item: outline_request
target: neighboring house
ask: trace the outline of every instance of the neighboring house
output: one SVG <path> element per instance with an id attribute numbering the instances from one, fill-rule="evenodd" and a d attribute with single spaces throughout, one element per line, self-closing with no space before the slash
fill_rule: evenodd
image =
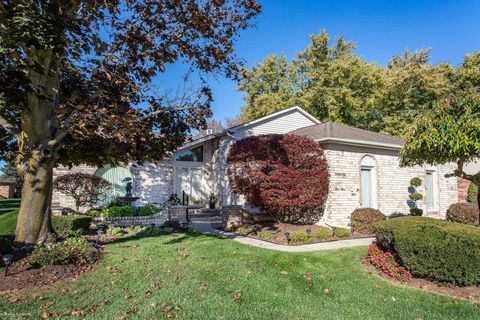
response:
<path id="1" fill-rule="evenodd" d="M 14 196 L 16 182 L 8 178 L 0 176 L 0 199 L 4 199 L 13 198 Z"/>
<path id="2" fill-rule="evenodd" d="M 458 201 L 456 178 L 445 178 L 445 174 L 453 171 L 452 165 L 400 168 L 398 153 L 402 146 L 402 141 L 398 138 L 333 123 L 322 123 L 299 107 L 293 107 L 232 128 L 220 133 L 211 134 L 190 142 L 178 149 L 173 156 L 153 164 L 136 165 L 133 161 L 127 168 L 122 167 L 110 168 L 75 167 L 70 170 L 92 173 L 103 177 L 113 183 L 115 195 L 123 195 L 125 186 L 124 178 L 129 177 L 133 179 L 133 195 L 140 198 L 135 205 L 143 205 L 147 203 L 165 203 L 170 195 L 175 192 L 181 199 L 183 194 L 188 195 L 191 204 L 207 205 L 209 193 L 217 196 L 219 206 L 246 205 L 243 197 L 234 194 L 231 190 L 227 174 L 228 166 L 227 159 L 229 147 L 235 141 L 248 136 L 274 133 L 279 134 L 291 133 L 312 138 L 324 148 L 329 165 L 330 180 L 329 193 L 325 209 L 325 222 L 338 225 L 348 225 L 350 212 L 359 207 L 370 207 L 379 209 L 385 214 L 408 213 L 410 204 L 408 200 L 409 180 L 417 175 L 425 182 L 420 191 L 427 197 L 420 204 L 428 216 L 443 217 L 449 205 Z M 72 206 L 72 201 L 55 190 L 53 197 L 53 208 L 58 213 L 62 207 Z M 56 176 L 71 171 L 65 167 L 54 170 Z"/>

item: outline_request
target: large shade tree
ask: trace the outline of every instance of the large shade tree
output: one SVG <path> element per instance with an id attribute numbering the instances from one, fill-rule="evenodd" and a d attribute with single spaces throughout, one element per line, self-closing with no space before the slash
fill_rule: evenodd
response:
<path id="1" fill-rule="evenodd" d="M 432 111 L 424 112 L 410 125 L 405 137 L 405 145 L 401 152 L 401 164 L 406 166 L 428 164 L 434 165 L 450 163 L 456 163 L 456 169 L 448 176 L 458 176 L 479 185 L 480 181 L 480 172 L 471 174 L 465 172 L 464 168 L 465 164 L 480 157 L 480 96 L 476 94 L 468 94 L 458 96 L 456 95 L 435 104 Z"/>
<path id="2" fill-rule="evenodd" d="M 24 179 L 21 204 L 16 231 L 16 241 L 34 243 L 47 241 L 53 238 L 51 223 L 52 170 L 57 164 L 71 165 L 82 163 L 96 165 L 125 163 L 130 160 L 153 161 L 160 158 L 184 142 L 190 129 L 201 127 L 210 113 L 211 93 L 204 81 L 197 92 L 185 94 L 174 100 L 158 94 L 151 86 L 157 75 L 165 71 L 167 65 L 180 60 L 189 64 L 202 75 L 211 72 L 220 72 L 234 79 L 238 74 L 238 59 L 234 53 L 234 42 L 240 31 L 248 27 L 261 8 L 254 0 L 229 0 L 219 1 L 171 0 L 153 1 L 119 0 L 100 1 L 90 0 L 1 0 L 0 5 L 0 143 L 1 157 L 14 158 L 19 172 Z"/>

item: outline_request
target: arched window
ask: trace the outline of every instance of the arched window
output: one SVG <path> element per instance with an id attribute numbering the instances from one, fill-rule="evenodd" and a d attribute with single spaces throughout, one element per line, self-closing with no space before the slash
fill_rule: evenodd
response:
<path id="1" fill-rule="evenodd" d="M 374 175 L 375 161 L 372 157 L 367 155 L 362 158 L 361 164 L 360 187 L 361 203 L 361 207 L 370 208 L 374 206 L 374 195 L 375 197 L 374 188 L 375 185 L 374 180 Z"/>
<path id="2" fill-rule="evenodd" d="M 107 204 L 113 200 L 118 197 L 122 197 L 126 195 L 126 187 L 128 182 L 132 182 L 132 175 L 128 168 L 120 166 L 113 167 L 109 165 L 99 168 L 95 173 L 95 175 L 101 177 L 111 183 L 112 187 L 110 193 L 107 197 L 103 204 Z"/>

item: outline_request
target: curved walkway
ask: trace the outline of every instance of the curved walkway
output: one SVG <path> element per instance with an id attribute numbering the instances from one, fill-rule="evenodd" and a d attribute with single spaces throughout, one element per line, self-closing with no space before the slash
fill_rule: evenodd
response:
<path id="1" fill-rule="evenodd" d="M 282 245 L 238 235 L 234 233 L 227 232 L 215 229 L 216 223 L 207 218 L 192 218 L 192 224 L 197 230 L 203 234 L 218 236 L 236 241 L 240 243 L 256 247 L 285 252 L 305 252 L 320 251 L 353 247 L 369 245 L 375 238 L 369 238 L 349 239 L 326 242 L 294 246 Z"/>

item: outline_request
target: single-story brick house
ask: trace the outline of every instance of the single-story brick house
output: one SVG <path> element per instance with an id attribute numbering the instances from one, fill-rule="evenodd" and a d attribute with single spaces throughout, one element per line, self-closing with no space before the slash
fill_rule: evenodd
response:
<path id="1" fill-rule="evenodd" d="M 453 172 L 453 165 L 433 166 L 420 166 L 404 168 L 399 166 L 399 151 L 403 144 L 399 138 L 367 131 L 334 123 L 322 123 L 299 107 L 292 107 L 232 128 L 220 133 L 210 134 L 185 144 L 170 157 L 156 163 L 139 165 L 133 162 L 126 167 L 106 168 L 97 168 L 82 166 L 71 168 L 75 172 L 87 172 L 101 176 L 112 182 L 115 194 L 124 196 L 125 178 L 131 176 L 133 183 L 132 195 L 140 198 L 133 204 L 138 206 L 150 203 L 164 204 L 173 192 L 180 197 L 184 193 L 189 196 L 191 204 L 208 205 L 208 198 L 211 193 L 217 195 L 219 207 L 238 205 L 249 207 L 242 198 L 231 191 L 227 175 L 228 162 L 226 161 L 230 145 L 235 141 L 248 136 L 274 133 L 279 134 L 291 133 L 309 137 L 318 142 L 324 149 L 329 166 L 330 182 L 324 217 L 324 223 L 336 225 L 347 225 L 352 211 L 360 207 L 370 207 L 378 209 L 388 215 L 396 213 L 408 214 L 411 204 L 408 197 L 410 179 L 417 176 L 424 181 L 420 191 L 425 195 L 425 199 L 419 203 L 427 216 L 444 217 L 449 205 L 458 201 L 457 178 L 446 178 L 444 174 Z M 72 206 L 72 200 L 55 191 L 53 197 L 53 210 L 58 212 L 64 207 Z M 54 175 L 58 176 L 71 170 L 66 168 L 57 168 Z"/>

